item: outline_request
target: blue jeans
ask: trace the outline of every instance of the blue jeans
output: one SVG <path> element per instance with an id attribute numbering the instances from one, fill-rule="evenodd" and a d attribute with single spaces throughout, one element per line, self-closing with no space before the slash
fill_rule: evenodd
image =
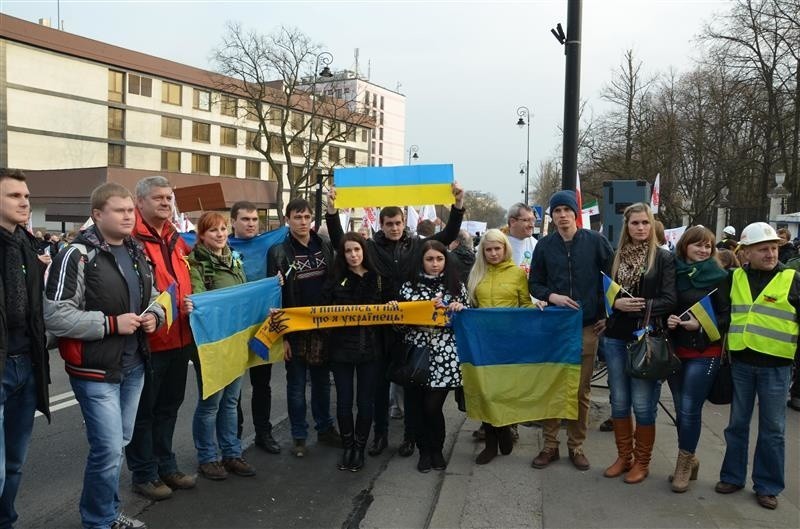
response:
<path id="1" fill-rule="evenodd" d="M 667 379 L 671 391 L 676 412 L 676 418 L 678 433 L 678 448 L 694 454 L 699 441 L 702 418 L 702 409 L 719 369 L 719 357 L 701 357 L 697 358 L 682 359 L 680 371 Z"/>
<path id="2" fill-rule="evenodd" d="M 136 419 L 133 436 L 125 451 L 128 467 L 132 474 L 132 483 L 144 483 L 158 480 L 160 476 L 164 476 L 175 473 L 178 469 L 175 455 L 172 449 L 172 442 L 179 409 L 184 400 L 190 349 L 195 348 L 192 343 L 185 347 L 151 354 L 151 368 L 145 373 L 145 379 Z"/>
<path id="3" fill-rule="evenodd" d="M 198 388 L 198 403 L 193 417 L 192 430 L 199 465 L 219 461 L 218 455 L 217 444 L 224 459 L 241 457 L 242 453 L 241 442 L 237 435 L 237 404 L 241 389 L 242 375 L 232 382 L 206 399 L 202 399 L 202 381 L 199 367 L 199 363 L 195 363 L 196 376 Z"/>
<path id="4" fill-rule="evenodd" d="M 785 447 L 786 397 L 791 377 L 791 366 L 771 367 L 759 367 L 734 360 L 732 364 L 733 396 L 728 427 L 725 429 L 726 451 L 720 473 L 720 481 L 739 486 L 745 485 L 748 462 L 748 445 L 750 424 L 757 396 L 759 405 L 758 435 L 754 457 L 752 478 L 754 483 L 754 491 L 760 495 L 778 495 L 785 488 L 784 477 Z"/>
<path id="5" fill-rule="evenodd" d="M 606 337 L 604 346 L 610 390 L 610 400 L 613 418 L 625 418 L 631 416 L 631 407 L 635 416 L 637 425 L 651 425 L 655 424 L 657 409 L 661 388 L 661 381 L 639 379 L 628 376 L 625 371 L 628 354 L 626 348 L 627 342 L 624 340 Z"/>
<path id="6" fill-rule="evenodd" d="M 305 440 L 307 436 L 308 424 L 306 420 L 306 388 L 307 376 L 310 372 L 311 386 L 311 409 L 315 424 L 315 428 L 318 433 L 328 430 L 333 426 L 334 422 L 330 412 L 330 378 L 328 366 L 309 366 L 301 359 L 294 358 L 285 362 L 287 385 L 287 403 L 292 437 L 296 440 Z"/>
<path id="7" fill-rule="evenodd" d="M 109 383 L 86 380 L 70 377 L 70 382 L 84 418 L 87 438 L 90 447 L 85 470 L 83 488 L 79 508 L 84 529 L 108 529 L 115 520 L 118 513 L 120 501 L 118 495 L 119 481 L 124 448 L 131 440 L 139 400 L 144 381 L 145 365 L 139 364 L 123 374 L 122 383 Z"/>
<path id="8" fill-rule="evenodd" d="M 0 498 L 0 528 L 11 528 L 18 518 L 14 505 L 21 479 L 23 466 L 26 456 L 32 431 L 37 400 L 36 384 L 30 355 L 20 355 L 7 357 L 0 390 L 0 422 L 4 434 L 0 439 L 0 490 L 3 494 Z"/>

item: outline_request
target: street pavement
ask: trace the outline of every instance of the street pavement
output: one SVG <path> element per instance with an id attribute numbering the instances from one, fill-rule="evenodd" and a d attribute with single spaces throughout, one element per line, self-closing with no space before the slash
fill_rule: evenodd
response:
<path id="1" fill-rule="evenodd" d="M 120 484 L 124 511 L 146 522 L 151 529 L 184 528 L 448 528 L 775 528 L 800 528 L 800 413 L 787 409 L 786 489 L 775 512 L 758 507 L 750 487 L 726 497 L 713 491 L 724 451 L 723 431 L 727 423 L 728 406 L 705 405 L 704 425 L 698 453 L 701 463 L 699 478 L 684 495 L 671 493 L 667 476 L 673 471 L 677 448 L 676 431 L 664 409 L 659 410 L 656 441 L 650 477 L 640 485 L 627 485 L 620 479 L 604 479 L 601 471 L 616 457 L 612 433 L 599 432 L 596 427 L 608 416 L 607 389 L 594 388 L 590 430 L 585 449 L 593 468 L 582 473 L 574 468 L 567 458 L 563 431 L 561 460 L 542 470 L 531 469 L 530 462 L 542 446 L 541 429 L 520 427 L 520 439 L 511 456 L 498 456 L 490 465 L 476 466 L 473 460 L 482 447 L 471 436 L 478 423 L 465 418 L 449 397 L 446 406 L 447 432 L 445 454 L 450 462 L 447 471 L 422 474 L 415 470 L 417 457 L 403 458 L 396 453 L 402 434 L 402 421 L 391 420 L 390 447 L 380 458 L 368 457 L 366 467 L 359 473 L 337 471 L 338 449 L 316 445 L 313 423 L 309 438 L 310 456 L 298 460 L 289 454 L 290 439 L 285 402 L 285 376 L 281 365 L 273 373 L 273 413 L 276 436 L 284 449 L 282 455 L 270 455 L 253 446 L 249 407 L 245 405 L 245 456 L 258 470 L 257 477 L 247 478 L 232 476 L 220 483 L 199 478 L 197 489 L 175 492 L 172 499 L 154 504 L 130 492 L 130 474 L 124 469 Z M 53 359 L 54 380 L 51 393 L 57 398 L 53 425 L 38 417 L 18 504 L 20 518 L 17 528 L 80 528 L 77 506 L 87 448 L 79 408 L 69 404 L 69 387 L 56 355 Z M 191 417 L 196 399 L 194 372 L 190 369 L 186 400 L 179 417 L 175 445 L 180 467 L 187 473 L 197 472 L 191 436 Z M 661 402 L 672 412 L 669 390 L 664 386 Z M 751 433 L 751 452 L 755 445 L 756 414 Z M 246 380 L 243 401 L 248 403 L 250 388 Z"/>

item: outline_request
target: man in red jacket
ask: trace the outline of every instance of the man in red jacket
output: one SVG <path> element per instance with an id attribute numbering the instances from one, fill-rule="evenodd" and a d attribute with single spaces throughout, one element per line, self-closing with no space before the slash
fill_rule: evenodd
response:
<path id="1" fill-rule="evenodd" d="M 178 315 L 168 330 L 166 324 L 148 337 L 151 354 L 151 369 L 147 371 L 137 414 L 133 437 L 126 449 L 127 464 L 132 474 L 133 491 L 149 499 L 157 501 L 171 497 L 173 490 L 194 488 L 196 479 L 179 471 L 172 447 L 172 442 L 178 411 L 184 399 L 188 364 L 194 345 L 183 301 L 191 292 L 189 269 L 184 257 L 191 251 L 171 223 L 173 194 L 170 182 L 162 176 L 152 176 L 141 179 L 136 185 L 136 226 L 132 234 L 145 246 L 145 252 L 153 263 L 156 289 L 163 292 L 174 282 L 177 286 Z"/>

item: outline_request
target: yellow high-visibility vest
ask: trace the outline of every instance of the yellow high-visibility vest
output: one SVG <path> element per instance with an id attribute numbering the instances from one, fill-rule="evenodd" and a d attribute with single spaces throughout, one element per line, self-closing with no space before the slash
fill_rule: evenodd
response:
<path id="1" fill-rule="evenodd" d="M 776 274 L 754 302 L 746 272 L 742 269 L 734 270 L 731 294 L 731 323 L 728 335 L 728 347 L 732 352 L 748 348 L 764 354 L 791 359 L 795 357 L 800 329 L 797 320 L 797 312 L 794 306 L 789 303 L 788 297 L 795 274 L 794 270 L 788 269 Z"/>

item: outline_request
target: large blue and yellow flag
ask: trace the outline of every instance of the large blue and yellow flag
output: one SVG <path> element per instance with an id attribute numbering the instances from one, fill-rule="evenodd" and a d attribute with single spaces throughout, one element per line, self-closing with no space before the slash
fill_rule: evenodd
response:
<path id="1" fill-rule="evenodd" d="M 582 347 L 582 311 L 548 306 L 544 311 L 523 308 L 465 309 L 452 316 L 462 373 L 467 412 L 468 417 L 499 426 L 550 418 L 577 419 Z"/>
<path id="2" fill-rule="evenodd" d="M 254 281 L 265 278 L 267 273 L 267 254 L 270 247 L 283 241 L 288 233 L 288 228 L 284 226 L 275 230 L 263 233 L 251 239 L 239 239 L 231 236 L 228 241 L 232 249 L 240 254 L 247 281 Z M 196 233 L 181 233 L 181 236 L 190 247 L 194 246 L 196 242 Z"/>
<path id="3" fill-rule="evenodd" d="M 452 165 L 406 165 L 408 166 L 337 168 L 334 173 L 334 183 L 336 187 L 336 205 L 340 208 L 363 207 L 381 207 L 402 204 L 420 205 L 427 204 L 449 204 L 453 202 L 452 187 L 454 177 Z"/>
<path id="4" fill-rule="evenodd" d="M 688 309 L 698 321 L 711 342 L 718 341 L 721 337 L 711 298 L 709 293 L 693 305 Z"/>
<path id="5" fill-rule="evenodd" d="M 207 398 L 226 386 L 253 366 L 267 363 L 248 348 L 248 341 L 253 337 L 272 309 L 281 307 L 281 288 L 277 278 L 273 277 L 226 288 L 190 295 L 195 308 L 190 315 L 190 325 L 197 345 L 203 384 L 203 399 Z M 270 359 L 282 357 L 282 341 L 276 343 L 270 352 Z"/>

